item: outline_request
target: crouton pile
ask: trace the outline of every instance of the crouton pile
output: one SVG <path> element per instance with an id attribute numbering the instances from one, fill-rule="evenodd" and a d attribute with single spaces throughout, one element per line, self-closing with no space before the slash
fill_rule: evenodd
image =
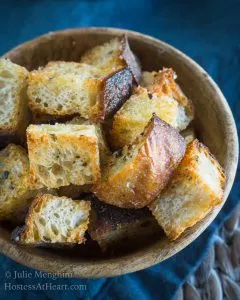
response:
<path id="1" fill-rule="evenodd" d="M 215 206 L 220 204 L 223 198 L 225 177 L 223 169 L 206 146 L 197 139 L 194 126 L 194 108 L 192 102 L 184 93 L 176 82 L 177 76 L 170 67 L 150 72 L 141 70 L 140 62 L 131 49 L 126 35 L 106 42 L 91 49 L 84 54 L 79 62 L 51 61 L 35 70 L 29 71 L 5 58 L 0 61 L 0 221 L 8 221 L 17 226 L 11 237 L 17 243 L 32 246 L 69 245 L 83 244 L 88 238 L 96 241 L 103 251 L 138 238 L 145 238 L 163 230 L 170 240 L 175 240 L 189 228 L 205 217 Z"/>

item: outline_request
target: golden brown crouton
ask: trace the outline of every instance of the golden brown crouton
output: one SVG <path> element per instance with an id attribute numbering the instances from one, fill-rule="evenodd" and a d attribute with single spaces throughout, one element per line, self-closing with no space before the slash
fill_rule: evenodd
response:
<path id="1" fill-rule="evenodd" d="M 110 132 L 110 144 L 113 149 L 118 149 L 133 142 L 136 137 L 142 132 L 154 112 L 160 119 L 161 119 L 180 131 L 186 128 L 193 118 L 193 107 L 191 102 L 183 93 L 175 81 L 175 74 L 172 69 L 163 69 L 162 71 L 156 72 L 143 72 L 142 87 L 139 86 L 134 93 L 123 105 L 119 111 L 115 114 L 112 126 L 112 130 Z"/>
<path id="2" fill-rule="evenodd" d="M 124 68 L 129 68 L 134 77 L 135 82 L 139 83 L 141 76 L 141 69 L 140 64 L 137 58 L 133 53 L 130 48 L 127 36 L 125 35 L 120 38 L 115 38 L 101 45 L 95 47 L 86 52 L 81 59 L 81 62 L 84 63 L 96 66 L 104 70 L 106 74 L 108 74 Z"/>
<path id="3" fill-rule="evenodd" d="M 114 116 L 112 128 L 110 132 L 110 139 L 111 145 L 113 149 L 117 149 L 121 148 L 126 145 L 131 144 L 137 137 L 142 132 L 154 113 L 161 119 L 176 128 L 180 129 L 179 121 L 179 117 L 181 113 L 180 107 L 177 101 L 165 95 L 158 93 L 150 94 L 146 88 L 138 87 L 135 92 L 124 104 L 118 112 Z"/>
<path id="4" fill-rule="evenodd" d="M 143 132 L 143 135 L 139 136 L 133 144 L 125 147 L 120 155 L 116 154 L 103 170 L 102 178 L 93 187 L 93 191 L 99 199 L 109 204 L 115 205 L 124 208 L 141 208 L 151 203 L 154 199 L 166 185 L 173 174 L 175 169 L 181 160 L 185 152 L 185 142 L 183 137 L 172 127 L 165 122 L 160 120 L 157 116 L 153 116 Z"/>
<path id="5" fill-rule="evenodd" d="M 22 147 L 13 144 L 9 144 L 6 148 L 0 151 L 0 220 L 13 220 L 26 209 L 29 205 L 31 198 L 35 195 L 35 191 L 29 191 L 29 163 L 26 151 Z"/>
<path id="6" fill-rule="evenodd" d="M 29 106 L 33 113 L 41 115 L 64 116 L 79 114 L 84 118 L 96 121 L 102 121 L 116 112 L 130 95 L 133 84 L 133 79 L 132 74 L 128 68 L 115 71 L 108 74 L 103 70 L 94 66 L 81 63 L 71 62 L 58 62 L 49 62 L 46 67 L 30 72 L 28 83 Z"/>
<path id="7" fill-rule="evenodd" d="M 106 162 L 111 153 L 108 146 L 102 124 L 92 122 L 92 121 L 84 119 L 80 117 L 76 117 L 66 123 L 70 124 L 87 125 L 92 125 L 95 127 L 95 131 L 98 139 L 98 143 L 100 159 L 101 166 L 105 166 L 104 165 Z"/>
<path id="8" fill-rule="evenodd" d="M 98 142 L 94 125 L 88 125 L 56 124 L 54 125 L 30 125 L 27 130 L 27 138 L 30 166 L 30 183 L 32 188 L 41 187 L 57 188 L 61 186 L 65 186 L 71 184 L 77 185 L 92 184 L 100 177 L 99 157 Z"/>
<path id="9" fill-rule="evenodd" d="M 27 104 L 26 85 L 27 80 L 28 72 L 25 68 L 20 66 L 13 63 L 7 59 L 0 59 L 0 146 L 3 147 L 12 142 L 23 142 L 25 138 L 25 130 L 28 124 L 29 118 L 28 108 Z"/>
<path id="10" fill-rule="evenodd" d="M 60 197 L 47 194 L 39 194 L 32 203 L 26 218 L 25 226 L 16 229 L 12 234 L 12 239 L 19 243 L 34 246 L 52 244 L 65 244 L 71 243 L 82 244 L 85 240 L 84 236 L 88 226 L 89 219 L 90 205 L 91 205 L 90 201 L 77 200 L 73 200 L 66 197 Z"/>
<path id="11" fill-rule="evenodd" d="M 149 207 L 157 220 L 164 230 L 168 237 L 172 240 L 174 240 L 184 232 L 187 228 L 192 226 L 203 218 L 217 205 L 221 203 L 223 196 L 224 181 L 225 181 L 224 173 L 221 167 L 215 158 L 211 154 L 206 146 L 205 146 L 195 139 L 195 140 L 189 143 L 187 147 L 186 153 L 182 161 L 176 170 L 173 178 L 170 183 L 158 197 Z"/>
<path id="12" fill-rule="evenodd" d="M 163 68 L 163 70 L 156 72 L 146 72 L 148 71 L 143 72 L 141 84 L 148 89 L 150 93 L 158 93 L 166 95 L 175 100 L 184 108 L 185 118 L 185 123 L 190 122 L 193 118 L 194 112 L 192 103 L 190 99 L 188 99 L 179 86 L 175 81 L 177 77 L 176 73 L 170 68 Z M 186 124 L 185 128 L 188 126 Z"/>

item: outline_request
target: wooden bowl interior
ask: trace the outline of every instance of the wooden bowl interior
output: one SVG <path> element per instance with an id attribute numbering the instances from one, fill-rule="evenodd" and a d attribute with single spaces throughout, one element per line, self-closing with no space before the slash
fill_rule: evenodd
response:
<path id="1" fill-rule="evenodd" d="M 179 83 L 188 97 L 193 101 L 196 112 L 196 119 L 195 124 L 199 137 L 210 149 L 224 168 L 227 176 L 227 181 L 224 201 L 225 201 L 232 185 L 235 174 L 237 162 L 237 141 L 235 125 L 230 111 L 220 91 L 206 73 L 191 60 L 177 50 L 164 43 L 134 32 L 128 31 L 128 35 L 131 47 L 141 61 L 143 70 L 157 70 L 163 67 L 172 67 L 177 73 Z M 9 231 L 2 226 L 0 230 L 0 244 L 2 252 L 20 262 L 50 272 L 70 272 L 75 276 L 93 277 L 112 276 L 134 271 L 147 267 L 163 260 L 177 252 L 194 240 L 209 224 L 221 209 L 221 204 L 202 221 L 187 231 L 184 235 L 174 242 L 169 242 L 160 230 L 159 235 L 149 241 L 145 241 L 137 245 L 129 245 L 114 253 L 101 254 L 97 245 L 93 242 L 89 242 L 87 246 L 80 246 L 70 250 L 31 249 L 14 245 L 9 239 Z M 119 30 L 95 28 L 95 29 L 70 30 L 49 34 L 15 48 L 6 54 L 11 60 L 31 70 L 44 65 L 50 60 L 79 61 L 80 57 L 87 49 L 104 42 L 116 36 L 122 35 L 124 31 Z"/>

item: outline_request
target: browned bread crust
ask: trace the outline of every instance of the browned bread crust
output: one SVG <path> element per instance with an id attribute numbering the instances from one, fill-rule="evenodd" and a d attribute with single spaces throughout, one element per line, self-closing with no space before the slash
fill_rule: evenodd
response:
<path id="1" fill-rule="evenodd" d="M 185 142 L 183 137 L 172 127 L 154 115 L 146 127 L 142 135 L 136 139 L 133 145 L 123 148 L 122 156 L 111 159 L 103 171 L 102 178 L 97 184 L 93 186 L 93 191 L 98 198 L 104 202 L 124 208 L 141 208 L 151 203 L 160 192 L 166 185 L 172 176 L 175 169 L 180 162 L 185 152 Z"/>
<path id="2" fill-rule="evenodd" d="M 70 184 L 71 185 L 65 186 L 60 187 L 57 191 L 57 193 L 59 196 L 63 196 L 74 199 L 79 199 L 80 196 L 81 198 L 81 195 L 89 193 L 92 186 L 90 184 L 88 185 L 83 185 L 79 186 Z"/>
<path id="3" fill-rule="evenodd" d="M 102 86 L 100 96 L 100 103 L 99 101 L 100 111 L 99 118 L 102 120 L 113 116 L 130 96 L 132 91 L 133 84 L 133 80 L 131 72 L 128 68 L 124 68 L 111 74 L 102 81 Z"/>
<path id="4" fill-rule="evenodd" d="M 108 43 L 101 45 L 91 49 L 84 54 L 82 58 L 81 62 L 94 65 L 97 64 L 95 54 L 99 60 L 100 50 L 101 48 L 109 46 L 114 41 L 118 40 L 119 48 L 114 50 L 112 55 L 113 59 L 106 62 L 110 64 L 105 65 L 101 63 L 100 67 L 104 69 L 108 76 L 102 80 L 101 87 L 101 93 L 99 101 L 99 105 L 95 118 L 102 120 L 113 116 L 120 108 L 129 97 L 130 97 L 133 85 L 139 83 L 141 78 L 141 69 L 140 62 L 131 50 L 129 44 L 126 34 L 120 38 L 112 40 Z"/>
<path id="5" fill-rule="evenodd" d="M 30 72 L 28 90 L 29 102 L 29 106 L 32 111 L 34 119 L 34 123 L 37 123 L 43 119 L 44 122 L 55 118 L 67 118 L 78 114 L 87 119 L 95 121 L 103 121 L 114 114 L 130 96 L 134 82 L 132 74 L 128 67 L 123 67 L 117 70 L 104 70 L 90 65 L 71 62 L 49 62 L 45 68 Z"/>
<path id="6" fill-rule="evenodd" d="M 89 50 L 82 56 L 81 63 L 92 64 L 106 70 L 119 70 L 124 68 L 128 68 L 131 72 L 135 83 L 139 84 L 141 77 L 141 67 L 140 62 L 136 56 L 135 56 L 130 47 L 127 35 L 123 35 L 122 37 L 113 39 L 106 43 L 95 47 Z"/>
<path id="7" fill-rule="evenodd" d="M 150 212 L 147 208 L 139 209 L 125 209 L 104 203 L 100 201 L 94 196 L 91 200 L 91 206 L 90 221 L 88 231 L 90 236 L 93 240 L 97 241 L 102 250 L 104 251 L 109 248 L 122 246 L 129 240 L 134 243 L 136 241 L 151 237 L 160 231 L 160 227 Z"/>
<path id="8" fill-rule="evenodd" d="M 140 82 L 141 76 L 141 67 L 140 62 L 138 59 L 131 50 L 130 47 L 127 36 L 125 35 L 124 35 L 121 41 L 122 45 L 122 53 L 121 55 L 127 65 L 131 71 L 137 84 Z"/>

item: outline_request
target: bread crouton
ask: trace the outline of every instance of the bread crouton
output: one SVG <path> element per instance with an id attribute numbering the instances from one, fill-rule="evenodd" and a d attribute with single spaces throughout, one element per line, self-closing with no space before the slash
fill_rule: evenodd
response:
<path id="1" fill-rule="evenodd" d="M 121 148 L 126 145 L 131 144 L 136 138 L 142 132 L 154 113 L 161 119 L 176 128 L 180 130 L 179 123 L 179 115 L 181 115 L 181 109 L 177 101 L 165 95 L 158 93 L 149 93 L 147 89 L 138 87 L 135 92 L 124 104 L 121 108 L 115 115 L 113 121 L 112 128 L 110 131 L 110 141 L 112 149 L 117 149 Z"/>
<path id="2" fill-rule="evenodd" d="M 73 200 L 66 197 L 60 197 L 47 194 L 39 194 L 32 203 L 27 216 L 25 224 L 22 228 L 17 228 L 12 234 L 12 239 L 21 244 L 26 244 L 32 246 L 38 246 L 46 244 L 65 244 L 71 243 L 82 244 L 85 240 L 84 236 L 88 226 L 89 219 L 90 205 L 91 205 L 90 201 L 77 200 Z"/>
<path id="3" fill-rule="evenodd" d="M 150 93 L 158 93 L 163 94 L 177 101 L 181 109 L 181 114 L 179 114 L 178 126 L 181 130 L 185 129 L 194 117 L 194 111 L 192 101 L 188 99 L 179 86 L 175 81 L 177 77 L 176 73 L 170 68 L 163 68 L 163 70 L 156 72 L 149 72 L 145 71 L 142 75 L 142 79 L 141 83 L 143 87 L 147 88 Z"/>
<path id="4" fill-rule="evenodd" d="M 93 65 L 98 67 L 104 70 L 108 74 L 124 68 L 129 68 L 133 76 L 136 83 L 139 83 L 141 76 L 141 68 L 140 63 L 137 58 L 133 53 L 130 48 L 127 36 L 125 35 L 120 38 L 115 38 L 101 45 L 95 47 L 86 52 L 82 57 L 81 60 L 82 63 Z"/>
<path id="5" fill-rule="evenodd" d="M 113 149 L 118 149 L 133 142 L 136 137 L 141 133 L 154 112 L 158 117 L 166 122 L 180 131 L 186 128 L 193 118 L 193 107 L 191 102 L 183 93 L 175 81 L 175 74 L 172 69 L 163 69 L 162 71 L 156 72 L 143 72 L 143 77 L 141 82 L 142 86 L 137 88 L 134 93 L 124 104 L 114 117 L 109 140 Z"/>
<path id="6" fill-rule="evenodd" d="M 45 68 L 41 68 L 35 71 L 30 72 L 28 83 L 29 106 L 33 113 L 43 115 L 62 116 L 80 114 L 82 117 L 96 121 L 101 121 L 115 113 L 129 96 L 132 89 L 133 81 L 131 72 L 127 69 L 116 71 L 115 73 L 107 74 L 102 70 L 92 65 L 83 64 L 74 62 L 51 62 L 47 64 Z"/>
<path id="7" fill-rule="evenodd" d="M 30 183 L 32 188 L 39 188 L 43 187 L 56 188 L 71 184 L 77 185 L 92 184 L 100 177 L 99 157 L 98 142 L 94 125 L 89 125 L 56 124 L 54 125 L 30 125 L 27 130 L 27 140 L 30 165 Z"/>
<path id="8" fill-rule="evenodd" d="M 29 119 L 29 115 L 27 103 L 26 87 L 28 72 L 25 68 L 13 63 L 7 59 L 0 59 L 0 143 L 1 147 L 3 147 L 10 143 L 20 143 L 24 141 L 25 137 L 25 130 L 28 124 Z"/>
<path id="9" fill-rule="evenodd" d="M 116 153 L 103 170 L 101 179 L 94 185 L 92 190 L 99 199 L 109 204 L 115 205 L 124 208 L 141 208 L 151 203 L 154 199 L 166 185 L 171 177 L 175 169 L 181 160 L 185 152 L 185 142 L 183 137 L 172 127 L 154 115 L 146 127 L 142 135 L 137 138 L 133 144 L 123 148 L 122 152 Z"/>
<path id="10" fill-rule="evenodd" d="M 84 117 L 89 118 L 91 113 L 91 106 L 93 107 L 100 83 L 101 74 L 99 69 L 85 64 L 81 64 L 73 62 L 50 62 L 43 68 L 30 72 L 29 76 L 28 85 L 29 106 L 33 113 L 43 114 L 58 116 L 72 115 L 75 113 L 79 113 Z"/>
<path id="11" fill-rule="evenodd" d="M 147 208 L 139 209 L 125 209 L 110 205 L 104 203 L 95 198 L 91 202 L 91 209 L 89 226 L 88 231 L 91 238 L 97 242 L 103 251 L 104 251 L 110 248 L 115 248 L 123 246 L 128 242 L 129 243 L 134 244 L 139 241 L 139 242 L 146 241 L 146 239 L 151 238 L 156 234 L 160 232 L 160 228 L 157 222 Z"/>
<path id="12" fill-rule="evenodd" d="M 84 119 L 80 117 L 76 117 L 66 123 L 70 124 L 87 125 L 92 125 L 95 127 L 95 131 L 98 139 L 98 145 L 99 149 L 100 161 L 101 166 L 105 166 L 104 165 L 106 162 L 111 153 L 110 152 L 105 135 L 102 124 L 92 122 L 92 121 Z"/>
<path id="13" fill-rule="evenodd" d="M 171 181 L 167 187 L 149 207 L 162 228 L 163 228 L 167 236 L 172 240 L 174 240 L 180 236 L 187 228 L 192 226 L 203 218 L 217 205 L 221 203 L 223 196 L 224 180 L 225 182 L 224 172 L 219 164 L 209 151 L 210 150 L 196 139 L 189 143 L 187 147 L 186 153 L 182 161 L 178 167 Z"/>
<path id="14" fill-rule="evenodd" d="M 29 163 L 27 154 L 24 148 L 20 146 L 14 144 L 10 144 L 0 152 L 0 220 L 8 220 L 12 221 L 19 214 L 28 207 L 30 199 L 35 195 L 35 191 L 29 191 Z"/>

